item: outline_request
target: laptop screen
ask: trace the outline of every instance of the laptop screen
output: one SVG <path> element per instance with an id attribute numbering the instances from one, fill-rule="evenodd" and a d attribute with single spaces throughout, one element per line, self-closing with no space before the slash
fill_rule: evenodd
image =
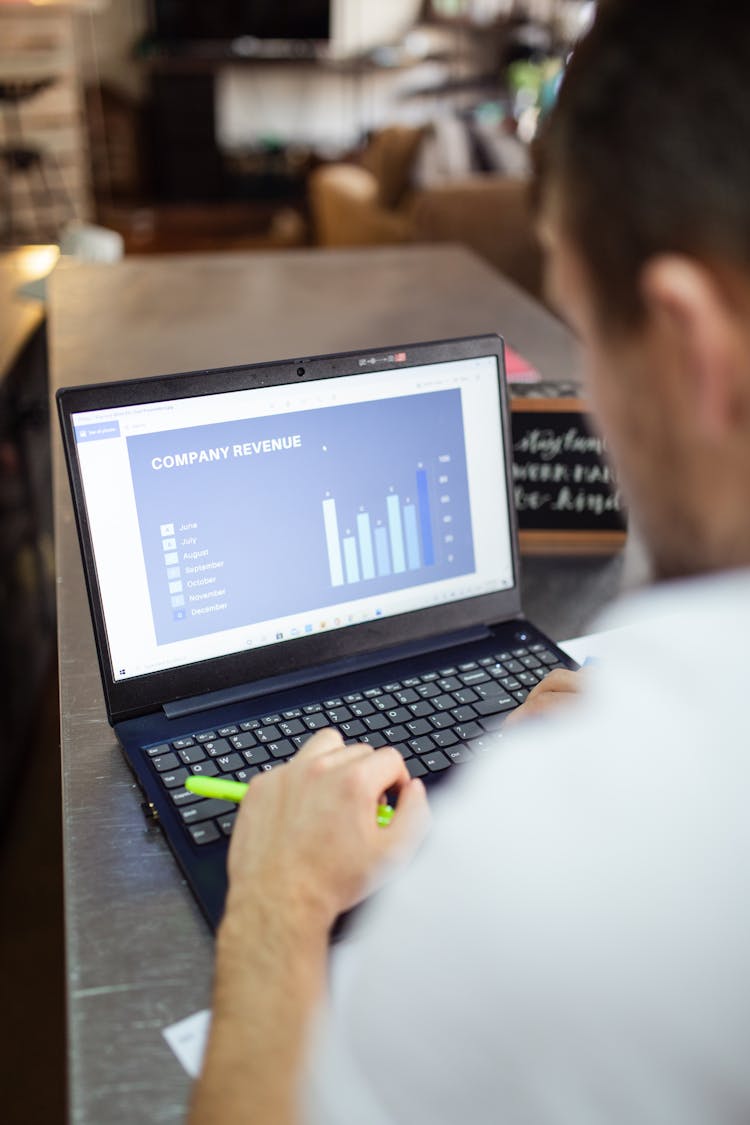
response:
<path id="1" fill-rule="evenodd" d="M 114 680 L 121 681 L 251 649 L 286 644 L 294 639 L 507 589 L 514 585 L 511 530 L 505 474 L 497 358 L 487 356 L 466 359 L 74 413 L 72 422 Z"/>

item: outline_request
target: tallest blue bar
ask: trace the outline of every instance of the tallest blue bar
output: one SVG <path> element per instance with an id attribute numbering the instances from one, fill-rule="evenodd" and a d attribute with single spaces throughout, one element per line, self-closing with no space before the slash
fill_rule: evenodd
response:
<path id="1" fill-rule="evenodd" d="M 416 475 L 419 512 L 423 551 L 423 562 L 425 566 L 434 565 L 434 551 L 430 513 L 428 489 L 426 471 L 418 468 Z"/>

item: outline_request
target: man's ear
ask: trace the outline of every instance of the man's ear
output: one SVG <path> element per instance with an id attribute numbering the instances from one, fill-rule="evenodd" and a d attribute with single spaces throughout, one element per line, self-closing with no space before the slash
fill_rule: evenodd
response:
<path id="1" fill-rule="evenodd" d="M 641 271 L 641 295 L 646 309 L 649 328 L 662 355 L 670 359 L 675 368 L 678 393 L 692 396 L 696 424 L 709 440 L 721 440 L 733 416 L 738 378 L 746 351 L 738 312 L 712 272 L 696 260 L 680 255 L 663 254 L 650 259 Z"/>

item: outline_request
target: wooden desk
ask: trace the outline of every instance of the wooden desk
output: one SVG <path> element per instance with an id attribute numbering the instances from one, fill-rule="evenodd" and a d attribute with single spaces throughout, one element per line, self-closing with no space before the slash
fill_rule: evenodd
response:
<path id="1" fill-rule="evenodd" d="M 573 345 L 559 322 L 465 250 L 447 246 L 132 260 L 113 266 L 63 267 L 53 278 L 50 315 L 52 384 L 58 386 L 355 348 L 376 347 L 500 330 L 546 375 L 568 379 L 573 373 Z M 208 1005 L 213 940 L 158 831 L 146 828 L 138 794 L 106 720 L 60 441 L 55 441 L 55 493 L 61 686 L 71 1121 L 94 1125 L 183 1119 L 189 1083 L 159 1034 L 165 1025 Z M 561 636 L 579 632 L 585 618 L 611 596 L 619 575 L 618 564 L 564 562 L 560 567 L 535 559 L 528 601 L 540 624 Z"/>

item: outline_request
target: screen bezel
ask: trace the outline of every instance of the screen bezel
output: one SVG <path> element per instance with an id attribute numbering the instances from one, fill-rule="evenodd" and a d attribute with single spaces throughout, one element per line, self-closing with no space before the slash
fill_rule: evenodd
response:
<path id="1" fill-rule="evenodd" d="M 169 702 L 261 680 L 478 625 L 490 625 L 520 613 L 518 534 L 512 487 L 512 441 L 502 338 L 497 335 L 476 337 L 303 358 L 59 389 L 56 396 L 87 588 L 109 721 L 114 722 L 155 711 Z M 505 464 L 497 467 L 505 479 L 513 566 L 513 584 L 509 589 L 345 627 L 120 681 L 114 680 L 81 473 L 77 455 L 72 416 L 81 412 L 264 387 L 361 374 L 369 374 L 487 356 L 497 359 L 499 399 Z M 405 362 L 388 361 L 396 353 L 406 353 Z"/>

